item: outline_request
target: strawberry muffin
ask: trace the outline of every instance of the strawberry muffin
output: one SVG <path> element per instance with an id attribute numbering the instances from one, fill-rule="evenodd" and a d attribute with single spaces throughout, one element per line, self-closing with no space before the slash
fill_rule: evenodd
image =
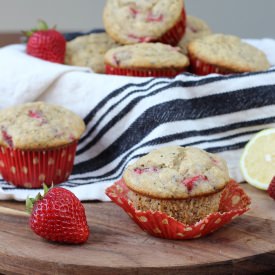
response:
<path id="1" fill-rule="evenodd" d="M 177 45 L 185 31 L 186 18 L 183 0 L 151 0 L 145 1 L 111 0 L 107 0 L 104 10 L 103 19 L 106 31 L 116 41 L 121 44 L 133 44 L 143 42 L 157 41 L 173 45 Z"/>
<path id="2" fill-rule="evenodd" d="M 218 34 L 212 34 L 191 41 L 188 45 L 188 51 L 191 63 L 192 72 L 199 75 L 205 75 L 211 73 L 218 73 L 222 74 L 239 73 L 260 71 L 267 70 L 270 66 L 270 65 L 264 53 L 260 50 L 247 43 L 244 42 L 238 37 L 230 35 Z"/>
<path id="3" fill-rule="evenodd" d="M 105 53 L 109 50 L 113 48 L 120 46 L 104 32 L 102 33 L 95 33 L 78 37 L 71 41 L 66 43 L 66 52 L 65 63 L 69 65 L 88 67 L 92 69 L 95 73 L 105 73 L 104 58 Z"/>
<path id="4" fill-rule="evenodd" d="M 181 49 L 184 54 L 187 54 L 187 45 L 192 41 L 195 39 L 203 37 L 207 35 L 211 34 L 211 30 L 207 23 L 201 19 L 194 16 L 188 15 L 187 14 L 187 19 L 186 30 L 185 34 L 180 41 L 178 45 Z"/>
<path id="5" fill-rule="evenodd" d="M 187 147 L 172 146 L 158 149 L 151 152 L 147 155 L 142 157 L 133 164 L 127 167 L 123 175 L 124 182 L 130 190 L 128 196 L 137 210 L 145 211 L 149 210 L 154 211 L 159 211 L 168 215 L 185 224 L 191 225 L 201 220 L 209 214 L 218 212 L 222 191 L 230 180 L 226 162 L 218 156 L 197 148 Z"/>
<path id="6" fill-rule="evenodd" d="M 186 70 L 189 65 L 189 61 L 187 57 L 178 50 L 180 49 L 161 43 L 139 43 L 139 44 L 123 46 L 108 51 L 105 56 L 106 73 L 109 74 L 123 75 L 138 76 L 173 77 Z"/>
<path id="7" fill-rule="evenodd" d="M 8 182 L 20 187 L 31 188 L 39 188 L 44 183 L 48 185 L 60 183 L 67 180 L 71 172 L 73 165 L 77 142 L 85 129 L 85 125 L 82 119 L 74 113 L 60 106 L 50 104 L 42 102 L 33 102 L 7 108 L 0 111 L 0 171 L 4 179 Z"/>

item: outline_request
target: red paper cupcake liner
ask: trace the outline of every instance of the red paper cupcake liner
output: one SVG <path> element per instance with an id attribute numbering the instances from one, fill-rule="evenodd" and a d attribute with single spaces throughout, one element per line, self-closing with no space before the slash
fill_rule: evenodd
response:
<path id="1" fill-rule="evenodd" d="M 199 59 L 189 56 L 191 72 L 194 74 L 202 76 L 214 73 L 219 74 L 226 75 L 234 73 L 234 72 L 231 71 L 220 67 L 218 66 L 212 65 L 204 62 Z"/>
<path id="2" fill-rule="evenodd" d="M 58 184 L 67 180 L 71 173 L 73 166 L 76 149 L 77 145 L 77 141 L 76 141 L 68 145 L 52 149 L 38 150 L 28 150 L 14 149 L 2 146 L 0 146 L 0 171 L 4 179 L 15 186 L 27 188 L 41 188 L 42 184 L 44 183 L 49 186 L 53 184 Z"/>
<path id="3" fill-rule="evenodd" d="M 209 214 L 207 217 L 192 225 L 187 225 L 180 222 L 164 213 L 158 211 L 154 212 L 150 211 L 142 211 L 136 210 L 127 195 L 129 190 L 125 184 L 123 179 L 122 179 L 106 189 L 106 193 L 114 203 L 123 208 L 126 213 L 137 223 L 142 230 L 156 237 L 171 239 L 190 239 L 202 237 L 213 232 L 237 217 L 249 210 L 250 203 L 250 199 L 239 185 L 233 180 L 229 182 L 223 191 L 219 208 L 219 212 Z"/>
<path id="4" fill-rule="evenodd" d="M 179 45 L 178 44 L 183 36 L 184 36 L 186 29 L 186 13 L 184 8 L 182 11 L 182 13 L 180 19 L 178 20 L 176 24 L 159 38 L 158 41 L 159 42 L 166 44 L 169 44 L 173 46 Z"/>
<path id="5" fill-rule="evenodd" d="M 105 65 L 105 70 L 106 74 L 119 75 L 129 76 L 144 77 L 167 77 L 172 78 L 183 72 L 187 71 L 186 70 L 185 68 L 179 69 L 172 68 L 170 69 L 130 69 L 126 68 L 114 67 L 108 64 Z"/>

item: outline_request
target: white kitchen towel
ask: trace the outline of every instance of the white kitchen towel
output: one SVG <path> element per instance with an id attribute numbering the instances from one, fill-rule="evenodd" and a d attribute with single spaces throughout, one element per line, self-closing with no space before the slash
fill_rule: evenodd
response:
<path id="1" fill-rule="evenodd" d="M 42 61 L 40 59 L 29 56 L 25 52 L 25 45 L 12 45 L 0 49 L 0 93 L 1 100 L 0 101 L 0 108 L 2 108 L 24 102 L 34 101 L 42 94 L 50 88 L 50 86 L 66 73 L 78 71 L 85 72 L 92 72 L 89 68 L 62 65 L 60 64 Z"/>
<path id="2" fill-rule="evenodd" d="M 265 51 L 273 67 L 264 72 L 249 73 L 224 76 L 214 74 L 202 77 L 186 73 L 180 75 L 173 79 L 163 78 L 139 78 L 119 76 L 111 76 L 88 73 L 86 69 L 55 64 L 36 59 L 25 54 L 23 46 L 18 45 L 0 49 L 0 108 L 24 102 L 41 100 L 62 105 L 78 113 L 85 121 L 87 129 L 79 143 L 73 172 L 68 181 L 60 186 L 70 189 L 82 200 L 109 200 L 105 194 L 105 188 L 121 177 L 125 167 L 131 162 L 155 148 L 166 145 L 196 146 L 218 154 L 225 158 L 228 164 L 231 176 L 241 183 L 243 179 L 239 167 L 239 158 L 245 143 L 259 130 L 275 126 L 275 41 L 271 39 L 246 40 Z M 17 188 L 0 179 L 0 200 L 8 199 L 23 200 L 29 195 L 34 196 L 38 190 L 32 190 Z"/>

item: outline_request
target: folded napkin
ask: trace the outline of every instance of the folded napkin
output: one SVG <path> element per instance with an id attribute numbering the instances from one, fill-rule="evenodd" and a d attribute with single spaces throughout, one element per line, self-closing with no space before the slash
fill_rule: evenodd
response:
<path id="1" fill-rule="evenodd" d="M 0 79 L 1 87 L 0 96 L 1 94 L 0 108 L 24 102 L 34 101 L 42 94 L 49 89 L 51 85 L 57 81 L 63 75 L 69 72 L 81 71 L 82 72 L 91 72 L 91 70 L 87 68 L 68 66 L 42 61 L 39 59 L 29 56 L 25 52 L 25 45 L 12 45 L 0 49 Z"/>
<path id="2" fill-rule="evenodd" d="M 173 79 L 163 78 L 145 78 L 103 75 L 91 73 L 90 69 L 53 64 L 26 55 L 24 45 L 15 45 L 0 49 L 0 108 L 24 102 L 40 100 L 63 105 L 80 115 L 85 121 L 87 129 L 79 143 L 73 172 L 68 181 L 60 186 L 70 189 L 82 200 L 108 200 L 104 189 L 121 177 L 124 169 L 131 162 L 155 148 L 166 145 L 196 146 L 220 155 L 227 160 L 231 176 L 239 182 L 243 181 L 239 168 L 239 160 L 243 147 L 253 134 L 263 129 L 275 126 L 275 67 L 263 72 L 240 74 L 224 76 L 214 74 L 202 77 L 186 73 L 180 75 Z M 0 199 L 4 200 L 8 199 L 23 200 L 29 195 L 34 196 L 38 190 L 32 190 L 17 188 L 0 179 Z M 261 40 L 246 40 L 250 43 L 262 49 L 267 55 L 272 65 L 275 65 L 275 40 L 265 39 Z"/>

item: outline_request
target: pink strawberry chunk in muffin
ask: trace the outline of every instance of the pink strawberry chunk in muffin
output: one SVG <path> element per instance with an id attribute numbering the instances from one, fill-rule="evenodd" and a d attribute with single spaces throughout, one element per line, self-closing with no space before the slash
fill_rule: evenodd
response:
<path id="1" fill-rule="evenodd" d="M 12 136 L 8 134 L 7 130 L 3 129 L 2 128 L 1 132 L 4 140 L 7 145 L 11 148 L 13 147 L 13 141 Z"/>
<path id="2" fill-rule="evenodd" d="M 158 172 L 159 170 L 159 168 L 155 167 L 150 167 L 148 168 L 135 168 L 134 171 L 135 173 L 140 175 L 147 172 L 152 172 L 150 173 L 154 172 Z"/>
<path id="3" fill-rule="evenodd" d="M 128 38 L 129 38 L 139 43 L 149 42 L 154 39 L 152 39 L 152 38 L 148 36 L 144 36 L 143 38 L 143 36 L 139 37 L 139 36 L 132 34 L 128 34 Z"/>
<path id="4" fill-rule="evenodd" d="M 40 121 L 40 126 L 44 124 L 48 123 L 47 119 L 45 118 L 43 113 L 41 111 L 37 111 L 29 110 L 28 115 L 30 117 L 36 119 Z"/>
<path id="5" fill-rule="evenodd" d="M 164 15 L 162 14 L 155 16 L 157 15 L 155 15 L 150 11 L 148 14 L 147 19 L 146 17 L 146 22 L 162 22 L 164 18 Z"/>
<path id="6" fill-rule="evenodd" d="M 182 182 L 187 188 L 187 189 L 189 192 L 193 189 L 195 182 L 200 181 L 206 181 L 209 179 L 205 176 L 203 175 L 199 175 L 197 176 L 196 176 L 189 178 L 184 179 Z"/>

